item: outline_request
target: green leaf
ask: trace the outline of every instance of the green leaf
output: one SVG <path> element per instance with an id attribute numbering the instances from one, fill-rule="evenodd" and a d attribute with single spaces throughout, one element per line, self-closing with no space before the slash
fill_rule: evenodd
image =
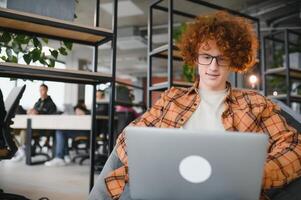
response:
<path id="1" fill-rule="evenodd" d="M 195 76 L 195 69 L 194 67 L 187 64 L 184 64 L 183 67 L 183 75 L 185 80 L 189 82 L 194 82 Z"/>
<path id="2" fill-rule="evenodd" d="M 35 37 L 33 39 L 33 43 L 35 47 L 37 47 L 42 48 L 42 44 L 41 43 L 38 39 L 39 38 Z"/>
<path id="3" fill-rule="evenodd" d="M 37 62 L 35 61 L 40 60 L 41 56 L 41 49 L 36 48 L 31 51 L 32 54 L 32 58 L 33 62 Z"/>
<path id="4" fill-rule="evenodd" d="M 5 42 L 3 43 L 8 44 L 11 40 L 12 39 L 11 34 L 7 32 L 3 32 L 2 36 L 0 38 L 0 42 Z"/>
<path id="5" fill-rule="evenodd" d="M 6 48 L 6 53 L 9 60 L 11 59 L 12 55 L 12 50 L 10 48 Z"/>
<path id="6" fill-rule="evenodd" d="M 64 44 L 68 50 L 72 50 L 73 43 L 69 41 L 63 41 Z"/>
<path id="7" fill-rule="evenodd" d="M 17 54 L 20 52 L 21 48 L 20 49 L 20 45 L 15 39 L 12 43 L 12 50 Z"/>
<path id="8" fill-rule="evenodd" d="M 12 59 L 10 61 L 14 63 L 18 63 L 18 58 L 16 56 L 12 56 Z"/>
<path id="9" fill-rule="evenodd" d="M 31 39 L 33 39 L 33 37 L 31 36 L 25 36 L 24 40 L 24 44 L 28 44 Z"/>
<path id="10" fill-rule="evenodd" d="M 65 48 L 63 47 L 61 47 L 58 49 L 60 53 L 61 54 L 66 56 L 68 54 Z"/>
<path id="11" fill-rule="evenodd" d="M 40 57 L 39 61 L 41 64 L 49 66 L 48 61 L 47 63 L 48 58 L 46 57 L 44 51 Z"/>
<path id="12" fill-rule="evenodd" d="M 58 55 L 58 51 L 57 50 L 53 50 L 53 51 L 49 49 L 49 51 L 50 51 L 52 56 L 56 59 L 57 59 Z"/>
<path id="13" fill-rule="evenodd" d="M 178 27 L 174 28 L 173 34 L 173 38 L 177 43 L 181 38 L 182 34 L 186 31 L 187 26 L 186 23 L 180 23 L 182 24 Z"/>
<path id="14" fill-rule="evenodd" d="M 28 54 L 24 54 L 23 57 L 23 58 L 27 65 L 28 64 L 29 65 L 32 59 L 31 53 L 26 53 Z"/>
<path id="15" fill-rule="evenodd" d="M 41 38 L 44 43 L 48 44 L 48 40 L 49 42 L 48 38 Z"/>
<path id="16" fill-rule="evenodd" d="M 26 40 L 26 36 L 21 34 L 20 34 L 16 36 L 15 41 L 20 44 L 26 44 L 29 42 L 27 41 Z"/>
<path id="17" fill-rule="evenodd" d="M 46 63 L 46 57 L 45 59 L 44 54 L 39 60 L 40 63 L 44 65 L 48 65 L 47 61 Z"/>
<path id="18" fill-rule="evenodd" d="M 49 59 L 49 62 L 48 67 L 49 67 L 53 68 L 55 65 L 55 60 L 53 59 Z"/>
<path id="19" fill-rule="evenodd" d="M 1 58 L 3 61 L 7 61 L 7 57 L 6 56 L 2 56 Z"/>

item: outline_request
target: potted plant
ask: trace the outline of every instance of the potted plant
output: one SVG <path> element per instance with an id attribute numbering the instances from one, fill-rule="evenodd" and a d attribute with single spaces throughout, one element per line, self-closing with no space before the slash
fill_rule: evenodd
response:
<path id="1" fill-rule="evenodd" d="M 195 80 L 195 67 L 188 64 L 184 63 L 182 67 L 182 75 L 184 80 L 190 82 L 194 82 Z M 178 43 L 180 41 L 182 34 L 186 31 L 187 27 L 187 25 L 186 23 L 182 23 L 179 27 L 175 28 L 173 34 L 173 39 L 175 43 Z"/>

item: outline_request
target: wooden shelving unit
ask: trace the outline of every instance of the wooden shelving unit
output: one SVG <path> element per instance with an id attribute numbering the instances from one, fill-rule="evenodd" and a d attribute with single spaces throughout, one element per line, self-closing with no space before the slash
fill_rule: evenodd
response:
<path id="1" fill-rule="evenodd" d="M 266 70 L 265 74 L 268 75 L 273 75 L 285 77 L 286 75 L 286 68 L 284 67 L 280 67 L 278 68 L 274 68 Z M 296 68 L 290 68 L 289 72 L 289 76 L 293 79 L 300 80 L 301 78 L 301 67 L 300 69 Z"/>
<path id="2" fill-rule="evenodd" d="M 291 102 L 301 103 L 300 95 L 296 95 L 292 93 L 293 87 L 292 89 L 293 82 L 301 82 L 301 68 L 295 68 L 291 67 L 290 59 L 291 47 L 298 47 L 298 44 L 294 43 L 291 39 L 292 34 L 301 38 L 301 32 L 296 32 L 298 31 L 287 29 L 283 29 L 285 30 L 273 32 L 267 35 L 263 36 L 261 40 L 262 42 L 261 50 L 263 60 L 262 65 L 263 87 L 264 95 L 277 99 L 284 101 L 287 105 L 291 106 Z M 274 96 L 268 93 L 268 87 L 269 83 L 267 78 L 272 76 L 277 76 L 284 77 L 285 82 L 284 83 L 287 89 L 287 94 L 281 94 Z M 267 62 L 266 57 L 272 57 L 273 59 L 276 54 L 275 45 L 277 43 L 283 45 L 283 49 L 284 51 L 283 55 L 278 55 L 283 57 L 283 63 L 279 63 L 277 64 L 282 65 L 285 67 L 271 68 L 271 64 Z M 267 49 L 269 49 L 270 55 L 266 55 L 267 53 Z M 269 41 L 271 43 L 266 43 Z"/>
<path id="3" fill-rule="evenodd" d="M 21 32 L 27 34 L 32 34 L 42 36 L 49 38 L 63 40 L 70 40 L 78 43 L 85 44 L 90 44 L 90 45 L 99 43 L 99 42 L 112 39 L 113 35 L 113 31 L 102 28 L 86 26 L 62 20 L 52 18 L 29 13 L 22 12 L 8 9 L 0 8 L 0 28 L 14 32 Z"/>
<path id="4" fill-rule="evenodd" d="M 91 27 L 53 18 L 8 9 L 0 8 L 0 31 L 6 31 L 18 34 L 33 35 L 39 37 L 43 37 L 51 39 L 69 41 L 76 43 L 92 46 L 94 48 L 93 57 L 93 72 L 64 69 L 49 68 L 27 65 L 23 65 L 12 63 L 0 63 L 0 77 L 6 77 L 36 80 L 44 80 L 92 85 L 94 90 L 93 95 L 91 122 L 90 147 L 91 147 L 90 156 L 91 161 L 90 166 L 90 180 L 89 189 L 91 190 L 94 184 L 94 165 L 96 137 L 95 129 L 96 117 L 96 102 L 95 104 L 96 85 L 100 83 L 111 82 L 109 125 L 109 149 L 112 150 L 114 142 L 111 138 L 114 138 L 114 132 L 113 128 L 114 120 L 115 92 L 116 60 L 117 21 L 117 16 L 118 0 L 113 0 L 112 26 L 112 30 L 105 29 L 99 27 L 100 0 L 96 0 L 95 11 L 95 18 L 94 27 Z M 98 54 L 98 47 L 103 44 L 110 41 L 111 41 L 112 61 L 112 75 L 105 74 L 97 72 Z M 25 163 L 32 164 L 31 160 L 27 159 Z M 26 155 L 31 155 L 29 151 Z"/>
<path id="5" fill-rule="evenodd" d="M 60 69 L 34 66 L 17 64 L 15 63 L 10 63 L 0 62 L 0 75 L 3 77 L 17 78 L 33 80 L 44 80 L 60 82 L 74 83 L 85 84 L 97 84 L 111 82 L 112 80 L 112 76 L 107 74 L 96 72 L 91 72 L 75 70 L 65 69 Z"/>
<path id="6" fill-rule="evenodd" d="M 168 45 L 165 45 L 158 47 L 152 50 L 154 51 L 150 52 L 150 55 L 158 58 L 166 58 L 164 59 L 168 58 Z M 179 61 L 183 61 L 183 59 L 181 55 L 178 47 L 174 45 L 173 46 L 173 59 Z"/>

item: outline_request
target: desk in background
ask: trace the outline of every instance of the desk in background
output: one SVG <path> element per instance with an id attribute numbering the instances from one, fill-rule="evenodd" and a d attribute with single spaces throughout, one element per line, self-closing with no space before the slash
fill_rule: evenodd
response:
<path id="1" fill-rule="evenodd" d="M 31 158 L 32 152 L 31 146 L 32 136 L 32 131 L 35 130 L 91 130 L 91 115 L 16 115 L 13 120 L 14 124 L 10 128 L 17 129 L 26 129 L 26 138 L 25 142 L 26 158 L 26 164 L 30 165 L 35 164 L 40 164 L 40 162 L 33 163 Z M 110 116 L 96 116 L 96 120 L 108 120 Z"/>

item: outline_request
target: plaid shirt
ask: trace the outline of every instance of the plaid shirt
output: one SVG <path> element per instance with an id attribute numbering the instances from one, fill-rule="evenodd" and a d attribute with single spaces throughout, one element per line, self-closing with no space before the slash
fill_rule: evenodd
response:
<path id="1" fill-rule="evenodd" d="M 301 173 L 301 137 L 294 128 L 288 126 L 284 118 L 278 114 L 280 108 L 263 96 L 255 91 L 238 89 L 232 89 L 230 83 L 227 83 L 227 95 L 224 101 L 225 109 L 221 117 L 225 130 L 229 131 L 252 132 L 259 134 L 267 134 L 269 137 L 269 142 L 268 155 L 264 170 L 263 189 L 281 186 L 299 177 Z M 198 93 L 198 82 L 196 82 L 192 88 L 177 88 L 173 87 L 162 94 L 160 99 L 146 112 L 142 116 L 131 123 L 132 126 L 163 127 L 161 128 L 180 128 L 187 122 L 200 103 L 200 97 Z M 125 185 L 128 181 L 128 162 L 125 139 L 125 133 L 122 131 L 117 140 L 116 147 L 117 155 L 124 166 L 113 171 L 105 178 L 105 182 L 109 195 L 114 199 L 118 199 L 123 191 Z"/>

